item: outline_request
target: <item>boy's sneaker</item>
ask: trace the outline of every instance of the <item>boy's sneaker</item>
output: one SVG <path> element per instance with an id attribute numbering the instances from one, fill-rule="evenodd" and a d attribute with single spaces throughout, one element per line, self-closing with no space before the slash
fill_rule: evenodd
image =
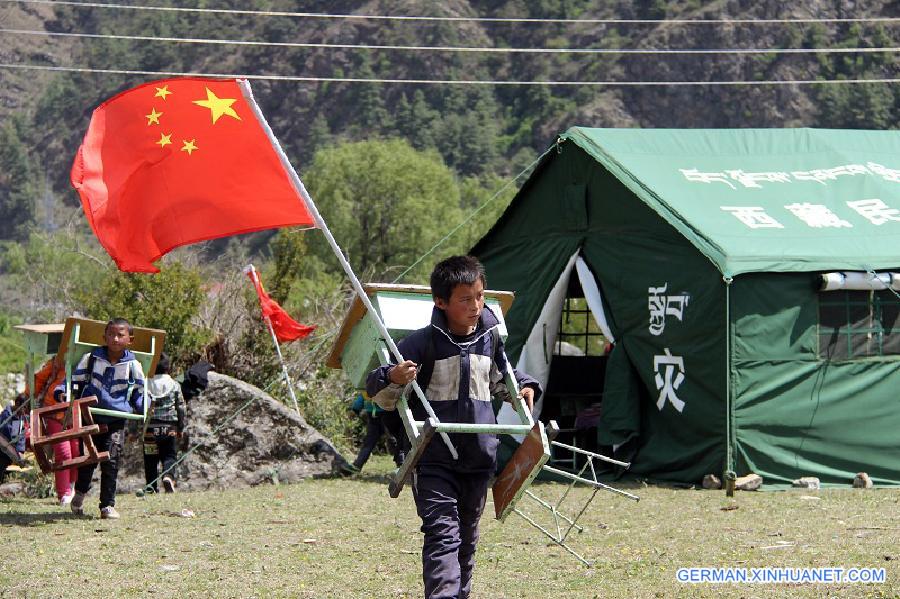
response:
<path id="1" fill-rule="evenodd" d="M 162 480 L 163 487 L 166 493 L 171 493 L 175 492 L 175 481 L 171 477 L 165 476 Z"/>
<path id="2" fill-rule="evenodd" d="M 113 506 L 108 506 L 101 509 L 100 515 L 101 519 L 119 519 L 120 515 L 117 511 Z"/>
<path id="3" fill-rule="evenodd" d="M 74 495 L 74 491 L 64 494 L 59 500 L 59 505 L 63 507 L 70 505 L 73 499 Z"/>
<path id="4" fill-rule="evenodd" d="M 79 515 L 83 515 L 83 505 L 85 497 L 84 493 L 77 491 L 75 491 L 70 502 L 69 501 L 69 506 L 73 514 Z"/>

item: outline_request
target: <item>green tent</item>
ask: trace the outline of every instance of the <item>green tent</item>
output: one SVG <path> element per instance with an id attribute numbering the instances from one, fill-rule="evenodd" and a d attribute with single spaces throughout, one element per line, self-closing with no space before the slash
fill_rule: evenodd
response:
<path id="1" fill-rule="evenodd" d="M 515 364 L 549 384 L 544 413 L 560 397 L 591 393 L 600 401 L 599 444 L 633 456 L 631 472 L 656 479 L 696 483 L 707 473 L 760 473 L 768 483 L 787 483 L 802 476 L 818 476 L 823 484 L 848 485 L 857 471 L 867 471 L 877 485 L 900 485 L 900 175 L 900 132 L 802 129 L 686 130 L 597 129 L 576 127 L 566 131 L 546 153 L 502 217 L 472 251 L 486 266 L 489 288 L 514 290 L 517 298 L 508 316 L 508 353 Z M 567 297 L 584 297 L 594 323 L 615 345 L 609 357 L 565 356 L 552 350 L 558 339 Z"/>

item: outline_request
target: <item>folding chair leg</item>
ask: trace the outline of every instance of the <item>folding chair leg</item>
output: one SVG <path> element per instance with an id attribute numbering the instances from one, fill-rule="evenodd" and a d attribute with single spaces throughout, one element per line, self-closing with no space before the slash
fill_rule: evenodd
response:
<path id="1" fill-rule="evenodd" d="M 403 486 L 411 476 L 417 464 L 434 435 L 436 423 L 433 419 L 429 418 L 424 424 L 422 432 L 416 439 L 413 448 L 407 455 L 399 469 L 389 484 L 389 493 L 391 498 L 397 498 L 402 490 Z"/>

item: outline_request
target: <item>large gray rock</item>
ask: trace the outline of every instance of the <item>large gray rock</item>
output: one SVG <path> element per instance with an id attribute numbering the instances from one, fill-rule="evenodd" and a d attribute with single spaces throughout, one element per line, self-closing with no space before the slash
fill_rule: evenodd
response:
<path id="1" fill-rule="evenodd" d="M 299 415 L 256 387 L 228 376 L 210 372 L 208 389 L 187 403 L 187 426 L 185 430 L 190 447 L 198 445 L 176 468 L 178 490 L 238 488 L 273 482 L 295 482 L 305 478 L 336 475 L 346 462 L 329 440 L 312 427 Z M 125 464 L 119 474 L 118 492 L 132 492 L 144 486 L 143 458 L 141 444 L 135 439 L 127 442 Z M 252 398 L 256 399 L 217 433 L 212 432 Z"/>
<path id="2" fill-rule="evenodd" d="M 852 483 L 853 488 L 862 488 L 867 489 L 875 487 L 873 481 L 871 478 L 866 472 L 857 473 Z"/>
<path id="3" fill-rule="evenodd" d="M 815 490 L 819 490 L 821 486 L 819 478 L 815 477 L 802 477 L 792 481 L 792 486 L 796 488 L 801 488 Z"/>
<path id="4" fill-rule="evenodd" d="M 26 494 L 26 487 L 24 482 L 16 481 L 8 481 L 1 485 L 0 486 L 0 498 L 10 498 Z"/>
<path id="5" fill-rule="evenodd" d="M 735 489 L 746 491 L 755 491 L 759 489 L 763 483 L 763 479 L 759 474 L 751 473 L 745 476 L 739 477 L 735 480 Z"/>
<path id="6" fill-rule="evenodd" d="M 722 483 L 720 479 L 716 475 L 712 474 L 706 474 L 702 480 L 702 488 L 709 490 L 717 490 L 722 488 Z"/>

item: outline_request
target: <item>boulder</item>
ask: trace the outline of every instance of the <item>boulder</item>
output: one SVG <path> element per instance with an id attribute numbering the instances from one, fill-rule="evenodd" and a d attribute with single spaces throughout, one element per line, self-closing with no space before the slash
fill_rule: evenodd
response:
<path id="1" fill-rule="evenodd" d="M 295 482 L 308 478 L 338 475 L 346 462 L 329 440 L 308 424 L 304 418 L 256 387 L 226 375 L 209 372 L 209 386 L 199 395 L 186 403 L 187 425 L 184 432 L 192 451 L 176 468 L 177 490 L 191 490 L 241 488 L 266 483 Z M 124 464 L 119 473 L 118 492 L 132 492 L 144 487 L 142 444 L 136 439 L 130 439 L 126 444 Z M 255 399 L 220 430 L 214 430 L 230 418 L 251 398 Z M 99 475 L 99 467 L 95 474 L 95 480 Z"/>
<path id="2" fill-rule="evenodd" d="M 816 477 L 803 477 L 792 481 L 792 486 L 796 488 L 800 488 L 816 490 L 820 489 L 820 480 Z"/>
<path id="3" fill-rule="evenodd" d="M 739 477 L 735 481 L 735 489 L 746 491 L 754 491 L 759 489 L 763 482 L 763 479 L 759 474 L 752 473 L 745 476 Z"/>
<path id="4" fill-rule="evenodd" d="M 864 472 L 861 472 L 856 474 L 852 484 L 853 488 L 864 488 L 866 489 L 873 488 L 874 484 L 872 480 L 868 474 Z"/>
<path id="5" fill-rule="evenodd" d="M 17 496 L 26 494 L 26 487 L 24 482 L 18 481 L 10 481 L 0 485 L 0 498 L 11 498 Z"/>
<path id="6" fill-rule="evenodd" d="M 722 483 L 720 479 L 716 475 L 712 474 L 708 474 L 703 477 L 702 484 L 703 489 L 717 490 L 722 488 Z"/>

